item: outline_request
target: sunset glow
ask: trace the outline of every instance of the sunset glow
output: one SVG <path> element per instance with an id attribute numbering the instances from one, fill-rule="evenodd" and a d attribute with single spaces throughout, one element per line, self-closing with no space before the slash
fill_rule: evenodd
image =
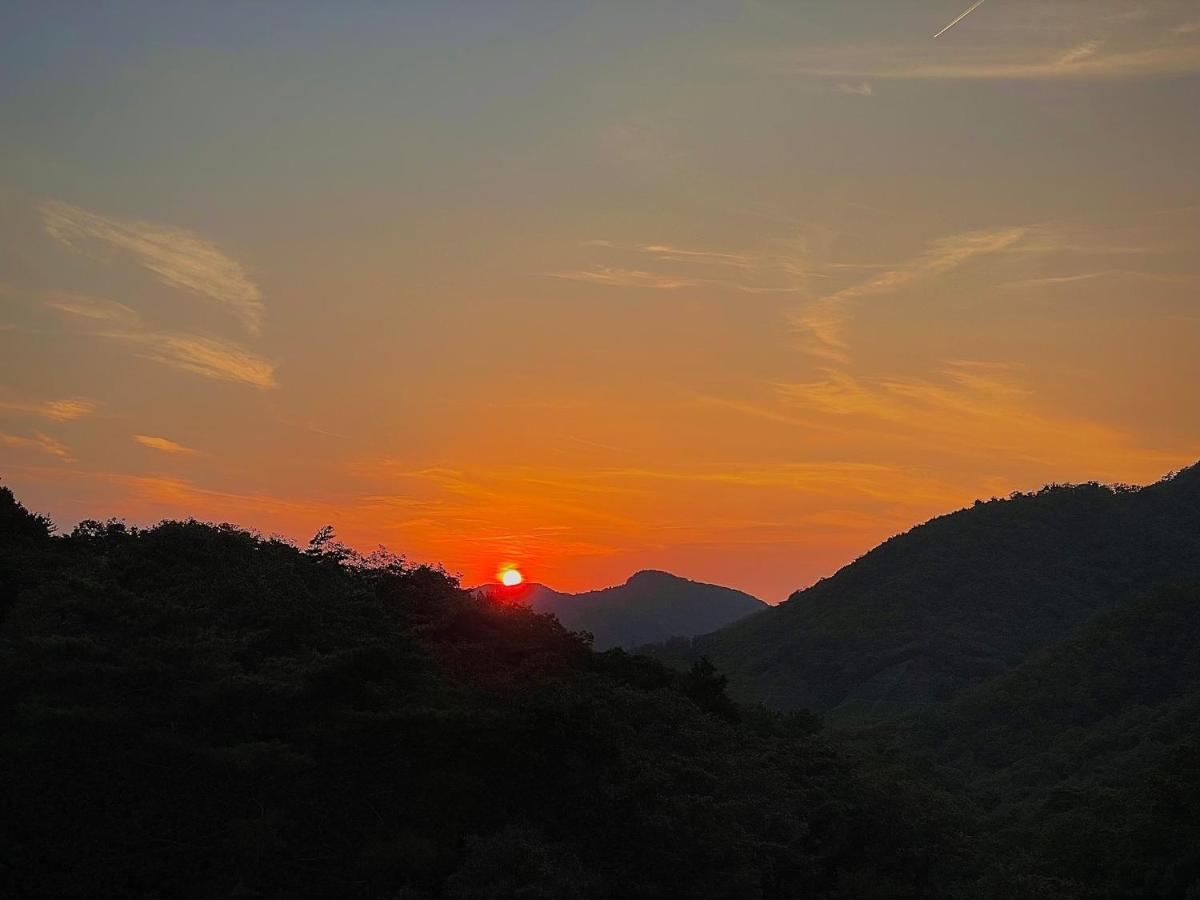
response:
<path id="1" fill-rule="evenodd" d="M 642 17 L 620 4 L 476 5 L 352 4 L 352 11 L 247 25 L 240 5 L 184 5 L 142 16 L 97 3 L 44 12 L 34 3 L 3 30 L 16 45 L 0 115 L 0 248 L 0 478 L 67 531 L 81 519 L 119 514 L 138 524 L 187 515 L 260 528 L 301 543 L 329 522 L 344 543 L 367 552 L 381 543 L 413 560 L 441 564 L 472 586 L 494 581 L 498 559 L 519 559 L 541 582 L 569 592 L 603 587 L 649 567 L 746 590 L 772 603 L 834 571 L 889 536 L 942 512 L 1052 481 L 1147 482 L 1200 456 L 1200 420 L 1189 402 L 1200 379 L 1200 137 L 1195 110 L 1200 34 L 1186 3 L 1148 0 L 1137 17 L 1120 0 L 989 2 L 932 40 L 968 3 L 662 3 Z"/>
<path id="2" fill-rule="evenodd" d="M 1200 584 L 1200 0 L 480 0 L 0 1 L 0 679 L 0 784 L 6 784 L 5 896 L 580 897 L 1166 897 L 1199 900 Z"/>

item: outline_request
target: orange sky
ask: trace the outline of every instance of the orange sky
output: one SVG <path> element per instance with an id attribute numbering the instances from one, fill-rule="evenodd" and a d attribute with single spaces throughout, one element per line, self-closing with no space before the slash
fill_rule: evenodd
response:
<path id="1" fill-rule="evenodd" d="M 1149 481 L 1200 458 L 1200 172 L 1200 18 L 1194 4 L 1169 0 L 987 3 L 940 38 L 931 37 L 968 4 L 883 2 L 846 5 L 665 3 L 645 12 L 532 3 L 508 14 L 416 3 L 397 9 L 350 5 L 337 17 L 315 4 L 287 22 L 230 8 L 205 17 L 132 4 L 118 11 L 20 12 L 4 34 L 0 119 L 0 478 L 65 528 L 81 518 L 117 515 L 144 524 L 171 515 L 226 520 L 304 541 L 326 522 L 357 548 L 388 547 L 484 582 L 506 563 L 563 591 L 605 586 L 647 566 L 744 589 L 774 603 L 912 524 L 983 498 L 1054 481 Z"/>

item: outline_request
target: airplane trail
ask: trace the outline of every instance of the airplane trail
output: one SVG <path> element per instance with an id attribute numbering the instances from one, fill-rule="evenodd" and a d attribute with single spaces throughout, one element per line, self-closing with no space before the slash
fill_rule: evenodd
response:
<path id="1" fill-rule="evenodd" d="M 959 23 L 982 5 L 985 0 L 978 0 L 973 5 L 943 28 L 943 29 L 933 36 L 937 39 Z"/>

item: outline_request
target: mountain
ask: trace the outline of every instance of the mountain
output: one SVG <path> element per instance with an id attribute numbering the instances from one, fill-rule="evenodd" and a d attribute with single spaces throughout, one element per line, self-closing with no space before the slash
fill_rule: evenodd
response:
<path id="1" fill-rule="evenodd" d="M 1066 881 L 1057 895 L 1188 897 L 1200 895 L 1200 707 L 1200 586 L 1162 589 L 1123 608 L 1100 615 L 1065 640 L 1038 653 L 1006 675 L 962 694 L 951 702 L 899 723 L 880 749 L 889 759 L 905 753 L 932 762 L 955 793 L 979 810 L 979 831 L 990 838 L 985 857 L 1007 860 L 1023 855 L 1040 878 Z"/>
<path id="2" fill-rule="evenodd" d="M 646 570 L 635 573 L 623 585 L 577 594 L 562 593 L 540 584 L 533 583 L 510 587 L 494 584 L 481 588 L 488 594 L 527 605 L 536 612 L 553 614 L 569 631 L 587 631 L 592 633 L 597 651 L 619 646 L 628 649 L 677 637 L 688 638 L 713 631 L 766 608 L 767 604 L 750 595 L 733 589 L 689 580 L 662 571 Z"/>
<path id="3" fill-rule="evenodd" d="M 391 897 L 395 898 L 860 897 L 865 884 L 878 896 L 932 896 L 931 875 L 956 839 L 825 738 L 812 719 L 734 707 L 708 666 L 682 674 L 619 650 L 597 653 L 549 617 L 463 591 L 444 572 L 376 554 L 364 559 L 324 538 L 304 549 L 229 527 L 170 521 L 146 530 L 90 521 L 59 537 L 0 489 L 0 605 L 0 891 L 5 897 Z"/>
<path id="4" fill-rule="evenodd" d="M 695 640 L 687 651 L 659 647 L 660 658 L 686 663 L 706 655 L 728 678 L 733 695 L 783 709 L 812 709 L 844 723 L 881 720 L 948 700 L 965 688 L 1002 675 L 1039 650 L 1051 646 L 1097 614 L 1147 594 L 1157 585 L 1200 581 L 1200 465 L 1145 488 L 1050 485 L 1037 492 L 990 500 L 936 519 L 889 540 L 829 578 L 795 594 L 784 603 Z"/>
<path id="5" fill-rule="evenodd" d="M 1013 566 L 1041 562 L 1035 548 L 1053 534 L 1060 567 L 1035 569 L 1059 587 L 1030 586 L 1053 610 L 1101 609 L 994 675 L 888 721 L 824 732 L 817 717 L 736 704 L 707 659 L 682 672 L 617 648 L 601 653 L 527 604 L 463 589 L 443 572 L 380 553 L 362 558 L 323 535 L 305 550 L 231 527 L 168 521 L 148 530 L 90 521 L 59 537 L 0 487 L 0 810 L 0 877 L 14 896 L 208 896 L 573 897 L 1062 898 L 1200 895 L 1200 583 L 1151 589 L 1127 582 L 1124 567 L 1158 581 L 1188 569 L 1199 493 L 1194 469 L 1147 489 L 1054 488 L 944 517 L 904 538 L 987 516 L 990 557 L 961 535 L 949 549 L 988 569 L 971 584 L 1019 584 Z M 943 552 L 926 558 L 931 585 L 945 585 L 954 566 Z M 961 630 L 1004 634 L 991 617 L 959 618 Z M 1023 608 L 1012 595 L 995 590 L 989 610 Z M 1080 598 L 1115 579 L 1112 595 L 1089 604 Z M 1019 556 L 1010 521 L 1030 532 Z M 769 608 L 744 621 L 782 620 Z M 885 629 L 862 627 L 881 646 Z M 634 577 L 652 587 L 669 576 Z"/>

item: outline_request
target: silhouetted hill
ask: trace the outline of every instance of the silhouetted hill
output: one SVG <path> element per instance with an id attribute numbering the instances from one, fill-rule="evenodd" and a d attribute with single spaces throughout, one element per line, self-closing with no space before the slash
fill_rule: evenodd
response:
<path id="1" fill-rule="evenodd" d="M 569 631 L 588 631 L 593 635 L 595 648 L 601 650 L 617 647 L 628 649 L 677 637 L 691 637 L 713 631 L 765 608 L 766 604 L 750 595 L 733 589 L 689 580 L 662 571 L 646 570 L 634 574 L 622 585 L 576 594 L 558 592 L 536 583 L 510 587 L 487 585 L 483 589 L 499 597 L 526 604 L 536 612 L 553 614 Z"/>
<path id="2" fill-rule="evenodd" d="M 1200 643 L 1200 587 L 1165 589 L 1122 609 L 1103 614 L 1063 642 L 1038 653 L 1010 673 L 881 734 L 888 736 L 880 749 L 888 758 L 905 751 L 933 762 L 956 792 L 976 805 L 988 846 L 982 856 L 1005 861 L 984 878 L 1002 877 L 1015 858 L 1027 858 L 1023 868 L 1047 879 L 1066 879 L 1059 895 L 1189 897 L 1200 894 Z"/>
<path id="3" fill-rule="evenodd" d="M 926 801 L 914 801 L 828 744 L 812 718 L 738 708 L 724 695 L 724 681 L 702 662 L 685 675 L 619 650 L 598 654 L 549 616 L 475 596 L 441 572 L 384 555 L 360 558 L 322 534 L 306 551 L 229 527 L 170 521 L 147 530 L 90 521 L 59 538 L 3 491 L 0 495 L 0 569 L 8 580 L 0 628 L 0 894 L 17 897 L 382 897 L 397 898 L 822 897 L 930 895 L 937 860 L 953 857 L 954 833 Z"/>
<path id="4" fill-rule="evenodd" d="M 928 565 L 932 586 L 955 586 L 959 555 L 975 566 L 968 588 L 997 584 L 986 615 L 954 619 L 950 602 L 927 602 L 932 621 L 995 630 L 1003 611 L 1030 609 L 1015 592 L 1027 567 L 1062 584 L 1030 590 L 1060 616 L 1086 618 L 990 679 L 895 721 L 823 735 L 814 717 L 736 705 L 706 658 L 683 673 L 618 649 L 599 654 L 547 614 L 463 590 L 442 572 L 383 554 L 360 558 L 322 533 L 304 550 L 225 526 L 170 521 L 147 530 L 87 521 L 63 537 L 0 489 L 0 878 L 5 896 L 345 896 L 413 898 L 820 897 L 1074 898 L 1148 896 L 1192 899 L 1200 889 L 1200 587 L 1121 593 L 1129 570 L 1156 577 L 1191 565 L 1200 473 L 1193 470 L 1142 491 L 1058 487 L 937 519 L 863 558 L 895 590 L 921 584 L 911 566 Z M 652 589 L 672 576 L 645 572 L 631 580 Z M 871 643 L 888 646 L 881 626 L 863 619 Z M 849 618 L 838 638 L 860 653 Z M 770 608 L 746 621 L 778 621 Z M 1088 604 L 1085 589 L 1112 591 Z"/>
<path id="5" fill-rule="evenodd" d="M 1194 467 L 1144 489 L 1106 487 L 1096 484 L 1046 487 L 1040 491 L 987 502 L 936 519 L 888 541 L 834 575 L 780 604 L 695 641 L 683 660 L 707 655 L 728 678 L 735 695 L 783 709 L 811 708 L 847 722 L 884 718 L 950 699 L 964 688 L 1000 676 L 1036 651 L 1054 644 L 1098 613 L 1146 593 L 1156 585 L 1200 580 L 1200 467 Z M 682 655 L 665 649 L 660 656 L 678 661 Z"/>

